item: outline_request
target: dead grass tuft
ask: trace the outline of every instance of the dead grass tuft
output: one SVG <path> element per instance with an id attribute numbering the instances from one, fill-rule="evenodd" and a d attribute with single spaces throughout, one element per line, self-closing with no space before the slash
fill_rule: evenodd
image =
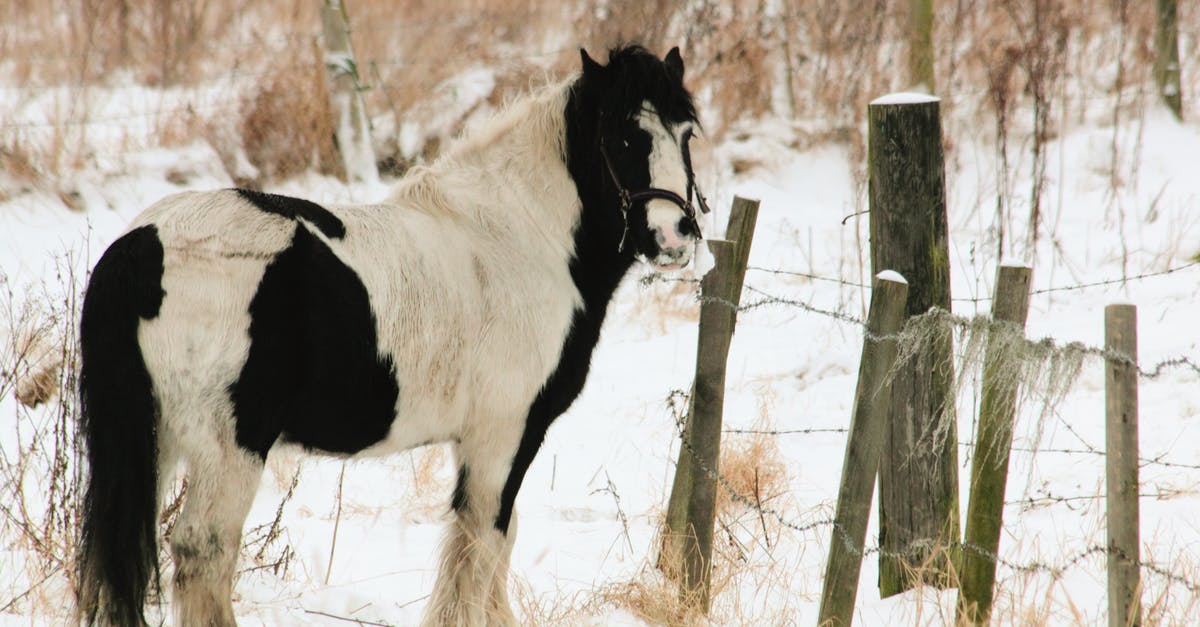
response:
<path id="1" fill-rule="evenodd" d="M 246 155 L 264 180 L 279 180 L 297 175 L 313 167 L 322 173 L 344 176 L 334 141 L 334 126 L 318 52 L 313 49 L 307 59 L 296 62 L 285 60 L 272 68 L 268 79 L 243 102 L 240 133 Z"/>
<path id="2" fill-rule="evenodd" d="M 757 433 L 748 435 L 732 434 L 723 439 L 720 460 L 720 474 L 726 479 L 733 491 L 753 502 L 765 504 L 786 493 L 788 488 L 788 478 L 787 467 L 778 448 L 776 437 L 768 434 Z M 717 516 L 736 516 L 742 513 L 746 506 L 732 498 L 727 490 L 717 489 Z"/>
<path id="3" fill-rule="evenodd" d="M 76 388 L 77 356 L 73 323 L 78 313 L 75 269 L 79 261 L 70 254 L 57 259 L 59 283 L 36 286 L 19 293 L 3 273 L 0 279 L 0 398 L 15 390 L 19 398 L 25 395 L 23 388 L 34 389 L 30 397 L 13 406 L 15 415 L 4 421 L 5 436 L 0 456 L 0 519 L 4 520 L 0 542 L 8 555 L 16 555 L 16 565 L 4 567 L 7 575 L 0 597 L 6 604 L 4 609 L 40 616 L 58 616 L 62 613 L 61 596 L 70 594 L 82 485 L 82 452 L 76 432 L 79 411 L 72 394 L 53 394 L 51 390 Z M 32 406 L 34 397 L 41 402 L 35 411 Z"/>
<path id="4" fill-rule="evenodd" d="M 48 312 L 41 315 L 35 310 L 25 310 L 9 330 L 11 336 L 6 350 L 9 354 L 4 360 L 4 374 L 9 380 L 16 398 L 25 407 L 34 408 L 50 400 L 58 390 L 63 362 L 63 343 L 53 314 Z"/>
<path id="5" fill-rule="evenodd" d="M 406 453 L 408 461 L 406 465 L 411 477 L 404 489 L 401 504 L 407 517 L 421 520 L 438 520 L 447 513 L 456 475 L 452 471 L 451 450 L 449 445 L 429 445 Z M 397 464 L 405 464 L 398 460 Z"/>
<path id="6" fill-rule="evenodd" d="M 0 189 L 0 201 L 6 200 L 10 192 L 5 190 L 6 187 L 13 187 L 19 189 L 32 187 L 41 179 L 41 173 L 36 165 L 36 160 L 25 143 L 16 138 L 10 138 L 0 143 L 0 172 L 3 172 L 7 182 Z"/>
<path id="7" fill-rule="evenodd" d="M 685 596 L 681 596 L 677 584 L 656 569 L 644 566 L 635 577 L 629 580 L 606 584 L 594 591 L 591 601 L 595 610 L 614 609 L 624 610 L 651 624 L 662 625 L 683 625 L 704 624 L 704 619 L 696 609 L 696 604 Z"/>

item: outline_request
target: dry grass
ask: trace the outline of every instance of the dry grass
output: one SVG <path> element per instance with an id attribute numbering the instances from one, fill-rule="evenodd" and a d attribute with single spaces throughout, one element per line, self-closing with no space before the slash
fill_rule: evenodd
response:
<path id="1" fill-rule="evenodd" d="M 727 481 L 734 492 L 756 503 L 767 504 L 787 492 L 788 480 L 787 466 L 778 448 L 776 436 L 762 433 L 744 435 L 732 433 L 723 439 L 720 460 L 720 473 Z M 719 517 L 740 518 L 747 506 L 734 500 L 726 489 L 717 492 L 717 511 Z"/>
<path id="2" fill-rule="evenodd" d="M 239 129 L 243 148 L 248 159 L 258 169 L 261 179 L 276 180 L 292 177 L 311 169 L 327 174 L 343 175 L 341 163 L 333 140 L 334 125 L 317 50 L 309 46 L 306 62 L 287 59 L 274 67 L 266 81 L 243 101 Z"/>
<path id="3" fill-rule="evenodd" d="M 449 445 L 430 445 L 411 451 L 404 456 L 408 458 L 408 473 L 403 474 L 411 476 L 401 491 L 403 495 L 402 506 L 407 517 L 418 520 L 440 520 L 450 511 L 449 506 L 457 471 L 452 463 L 452 455 Z"/>
<path id="4" fill-rule="evenodd" d="M 403 121 L 423 122 L 420 106 L 462 72 L 483 66 L 494 70 L 498 80 L 486 103 L 494 107 L 528 88 L 530 77 L 575 71 L 579 45 L 602 57 L 602 49 L 626 41 L 643 42 L 658 53 L 679 44 L 688 64 L 688 82 L 703 104 L 708 135 L 718 142 L 745 120 L 771 113 L 791 122 L 793 136 L 784 139 L 798 148 L 829 141 L 845 142 L 862 158 L 862 115 L 869 98 L 908 87 L 903 66 L 908 6 L 903 2 L 837 0 L 780 7 L 756 0 L 721 3 L 591 2 L 568 6 L 546 0 L 503 0 L 481 4 L 476 0 L 352 0 L 349 4 L 352 34 L 369 113 L 391 120 L 379 128 L 398 129 Z M 232 94 L 214 110 L 160 124 L 157 141 L 166 146 L 214 136 L 206 127 L 212 117 L 241 117 L 235 138 L 268 179 L 291 176 L 307 168 L 335 173 L 339 160 L 330 158 L 323 69 L 309 51 L 320 34 L 319 4 L 297 0 L 204 0 L 187 4 L 164 0 L 70 0 L 64 6 L 13 0 L 12 18 L 0 26 L 0 53 L 15 84 L 27 89 L 66 85 L 84 89 L 132 82 L 153 87 L 191 88 L 227 81 Z M 934 30 L 935 77 L 947 111 L 964 111 L 966 116 L 948 118 L 948 137 L 975 135 L 978 124 L 995 118 L 1016 140 L 1032 134 L 1035 166 L 1042 157 L 1039 146 L 1062 131 L 1062 122 L 1088 117 L 1098 95 L 1109 100 L 1117 118 L 1140 114 L 1145 103 L 1120 95 L 1127 88 L 1148 85 L 1152 61 L 1153 7 L 1148 3 L 1129 3 L 1124 10 L 1079 0 L 962 0 L 939 7 Z M 0 126 L 0 154 L 23 178 L 57 176 L 79 166 L 78 155 L 56 156 L 89 145 L 87 136 L 40 140 L 38 149 L 15 142 L 12 128 Z M 393 138 L 377 138 L 377 155 L 398 173 L 408 164 Z M 417 153 L 430 158 L 462 124 L 451 123 L 433 133 Z M 1180 12 L 1180 32 L 1200 31 L 1200 11 Z M 1039 176 L 1024 211 L 1040 221 Z M 87 112 L 70 110 L 57 116 L 67 125 L 86 122 Z M 1114 82 L 1107 67 L 1097 71 L 1095 59 L 1113 59 L 1121 68 Z M 1026 104 L 1036 107 L 1029 121 L 1015 118 Z M 227 154 L 221 154 L 235 179 L 239 176 Z M 959 119 L 971 128 L 955 129 Z"/>
<path id="5" fill-rule="evenodd" d="M 62 612 L 61 598 L 69 591 L 75 550 L 82 483 L 82 454 L 76 434 L 77 410 L 72 394 L 54 394 L 55 389 L 74 389 L 78 356 L 71 322 L 78 313 L 74 269 L 78 260 L 71 255 L 57 259 L 60 284 L 17 292 L 6 276 L 0 274 L 0 393 L 0 399 L 12 393 L 20 398 L 11 421 L 4 421 L 5 436 L 0 445 L 0 514 L 4 554 L 15 559 L 14 564 L 4 564 L 6 587 L 0 591 L 0 612 L 14 611 L 49 616 Z M 41 405 L 37 411 L 29 410 L 33 404 Z"/>

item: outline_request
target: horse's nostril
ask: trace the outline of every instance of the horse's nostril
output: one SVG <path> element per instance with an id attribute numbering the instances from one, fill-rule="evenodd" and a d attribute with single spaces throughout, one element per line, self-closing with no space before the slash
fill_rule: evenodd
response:
<path id="1" fill-rule="evenodd" d="M 665 251 L 667 255 L 671 258 L 676 260 L 681 259 L 685 257 L 689 254 L 690 250 L 687 246 L 680 247 L 669 249 Z"/>

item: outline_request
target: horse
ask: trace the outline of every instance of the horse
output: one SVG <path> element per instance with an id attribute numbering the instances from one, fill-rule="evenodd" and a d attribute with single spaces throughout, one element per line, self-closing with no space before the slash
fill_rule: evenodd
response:
<path id="1" fill-rule="evenodd" d="M 515 497 L 551 423 L 568 409 L 583 387 L 610 299 L 629 269 L 640 260 L 666 272 L 687 266 L 701 237 L 695 209 L 707 210 L 695 182 L 688 144 L 699 125 L 678 47 L 660 59 L 639 45 L 613 47 L 604 65 L 581 50 L 581 71 L 522 96 L 431 163 L 411 169 L 379 204 L 336 206 L 244 189 L 179 193 L 146 208 L 98 260 L 87 284 L 80 320 L 80 429 L 89 467 L 76 568 L 78 619 L 87 624 L 144 625 L 147 594 L 160 581 L 156 525 L 168 478 L 182 472 L 189 488 L 168 541 L 174 567 L 172 605 L 178 625 L 236 625 L 231 596 L 242 531 L 270 450 L 286 446 L 346 458 L 388 454 L 435 442 L 451 442 L 458 472 L 439 569 L 424 621 L 436 625 L 514 624 L 506 583 L 516 529 Z"/>

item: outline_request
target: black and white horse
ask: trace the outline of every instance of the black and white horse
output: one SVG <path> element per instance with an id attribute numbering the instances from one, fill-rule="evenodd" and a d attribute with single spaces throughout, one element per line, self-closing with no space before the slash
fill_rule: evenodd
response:
<path id="1" fill-rule="evenodd" d="M 148 587 L 158 577 L 156 521 L 165 481 L 183 467 L 189 490 L 169 542 L 175 565 L 173 604 L 178 625 L 233 625 L 231 587 L 244 522 L 270 450 L 285 444 L 343 457 L 392 453 L 434 442 L 453 442 L 459 471 L 451 503 L 455 513 L 426 619 L 433 624 L 468 625 L 515 622 L 507 600 L 507 570 L 516 524 L 513 500 L 549 426 L 580 394 L 611 295 L 638 256 L 665 270 L 687 265 L 700 234 L 692 202 L 704 204 L 695 187 L 687 145 L 697 121 L 678 48 L 659 59 L 638 46 L 614 49 L 603 67 L 582 51 L 582 73 L 519 100 L 431 165 L 413 170 L 381 205 L 326 207 L 304 200 L 242 190 L 178 194 L 144 211 L 97 262 L 85 295 L 81 323 L 83 432 L 90 468 L 77 577 L 81 618 L 88 623 L 141 624 Z"/>

